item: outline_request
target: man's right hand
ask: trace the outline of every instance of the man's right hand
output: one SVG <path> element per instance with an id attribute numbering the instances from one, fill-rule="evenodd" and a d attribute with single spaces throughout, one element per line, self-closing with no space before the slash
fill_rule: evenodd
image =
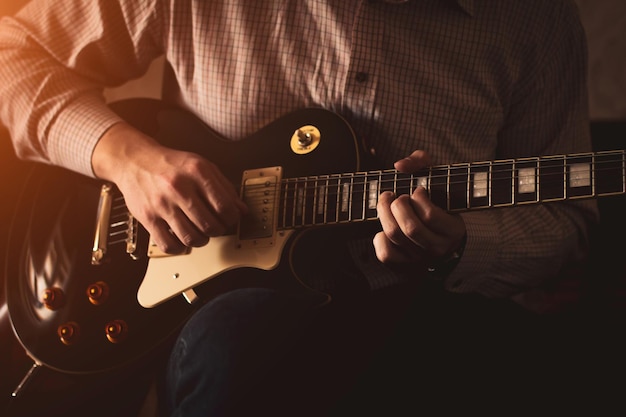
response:
<path id="1" fill-rule="evenodd" d="M 153 241 L 166 253 L 179 253 L 187 247 L 205 245 L 210 237 L 224 234 L 247 210 L 230 181 L 224 177 L 216 165 L 196 154 L 172 149 L 163 146 L 126 123 L 118 123 L 110 128 L 99 141 L 92 156 L 92 164 L 95 176 L 115 183 L 124 196 L 128 209 L 149 232 Z"/>

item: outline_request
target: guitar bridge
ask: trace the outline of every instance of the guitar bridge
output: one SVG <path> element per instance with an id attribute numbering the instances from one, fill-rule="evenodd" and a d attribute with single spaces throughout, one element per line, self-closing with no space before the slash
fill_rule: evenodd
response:
<path id="1" fill-rule="evenodd" d="M 240 220 L 238 235 L 240 247 L 261 247 L 275 245 L 276 225 L 278 218 L 280 192 L 280 183 L 282 179 L 282 167 L 268 167 L 259 169 L 244 171 L 242 178 L 241 193 L 242 199 L 249 208 L 249 213 Z"/>
<path id="2" fill-rule="evenodd" d="M 96 224 L 93 243 L 91 261 L 92 265 L 101 265 L 105 257 L 109 245 L 125 244 L 126 253 L 134 260 L 139 259 L 136 254 L 137 242 L 138 222 L 134 217 L 127 209 L 120 193 L 115 191 L 114 187 L 110 184 L 103 184 L 100 191 L 100 195 L 96 217 Z"/>

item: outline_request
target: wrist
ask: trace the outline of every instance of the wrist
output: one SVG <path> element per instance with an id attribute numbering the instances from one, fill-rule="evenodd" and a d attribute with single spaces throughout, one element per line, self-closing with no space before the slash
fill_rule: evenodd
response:
<path id="1" fill-rule="evenodd" d="M 120 122 L 110 127 L 101 137 L 95 147 L 91 157 L 92 170 L 96 177 L 116 183 L 117 176 L 122 172 L 127 169 L 140 158 L 148 155 L 150 149 L 160 145 L 155 141 L 130 125 L 124 122 Z"/>
<path id="2" fill-rule="evenodd" d="M 428 266 L 428 272 L 436 278 L 443 278 L 449 275 L 459 263 L 464 252 L 467 240 L 467 234 L 465 234 L 461 240 L 460 244 L 454 251 L 440 259 Z"/>

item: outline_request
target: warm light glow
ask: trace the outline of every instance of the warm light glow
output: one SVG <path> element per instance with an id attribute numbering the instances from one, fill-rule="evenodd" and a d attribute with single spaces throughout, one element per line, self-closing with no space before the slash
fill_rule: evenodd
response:
<path id="1" fill-rule="evenodd" d="M 7 304 L 5 303 L 1 305 L 0 306 L 0 317 L 2 317 L 7 314 L 8 308 Z"/>
<path id="2" fill-rule="evenodd" d="M 29 1 L 27 0 L 2 0 L 0 3 L 0 16 L 11 15 L 15 13 Z"/>

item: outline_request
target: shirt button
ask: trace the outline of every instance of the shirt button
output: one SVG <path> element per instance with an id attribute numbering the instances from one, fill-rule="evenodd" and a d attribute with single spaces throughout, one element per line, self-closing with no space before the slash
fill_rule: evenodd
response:
<path id="1" fill-rule="evenodd" d="M 357 72 L 356 76 L 355 77 L 356 81 L 360 83 L 363 83 L 367 81 L 369 77 L 368 73 L 364 72 Z"/>

